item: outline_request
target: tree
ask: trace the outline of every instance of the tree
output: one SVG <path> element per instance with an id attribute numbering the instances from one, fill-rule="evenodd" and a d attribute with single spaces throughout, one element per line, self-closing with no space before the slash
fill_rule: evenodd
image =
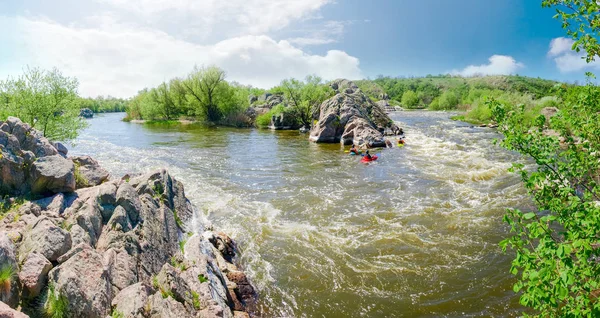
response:
<path id="1" fill-rule="evenodd" d="M 457 106 L 459 101 L 457 97 L 454 92 L 450 91 L 445 91 L 439 98 L 439 106 L 438 104 L 439 109 L 449 110 L 451 109 L 455 109 Z"/>
<path id="2" fill-rule="evenodd" d="M 532 123 L 526 119 L 525 106 L 512 106 L 490 99 L 488 105 L 504 137 L 500 144 L 508 149 L 517 151 L 533 160 L 538 168 L 534 170 L 520 163 L 513 164 L 513 170 L 518 172 L 538 208 L 533 211 L 508 210 L 504 218 L 510 227 L 512 235 L 500 243 L 504 251 L 510 248 L 516 252 L 510 271 L 519 278 L 513 289 L 521 294 L 520 303 L 536 310 L 539 317 L 600 317 L 600 236 L 600 134 L 600 88 L 590 83 L 584 87 L 558 86 L 559 96 L 563 102 L 558 113 L 549 120 L 540 114 Z M 588 62 L 594 60 L 599 54 L 597 39 L 599 28 L 597 13 L 600 8 L 596 0 L 544 0 L 543 7 L 557 6 L 558 18 L 563 19 L 563 26 L 575 41 L 573 48 L 578 51 L 585 50 L 585 57 Z"/>
<path id="3" fill-rule="evenodd" d="M 226 103 L 231 102 L 230 96 L 224 93 L 228 92 L 229 86 L 225 80 L 225 72 L 214 66 L 206 68 L 204 67 L 201 68 L 195 67 L 193 71 L 189 74 L 186 80 L 182 81 L 182 84 L 190 98 L 190 102 L 194 105 L 198 115 L 203 115 L 207 121 L 216 122 L 220 120 L 222 115 L 220 108 Z"/>
<path id="4" fill-rule="evenodd" d="M 15 79 L 8 79 L 0 84 L 2 95 L 5 102 L 3 116 L 16 116 L 29 123 L 37 129 L 42 131 L 43 135 L 50 139 L 57 140 L 68 140 L 76 138 L 78 132 L 87 125 L 79 116 L 79 99 L 77 93 L 78 83 L 77 79 L 66 77 L 56 68 L 51 71 L 46 71 L 35 68 L 27 68 L 22 76 Z"/>
<path id="5" fill-rule="evenodd" d="M 305 82 L 293 78 L 283 80 L 279 87 L 273 88 L 272 92 L 282 92 L 289 104 L 291 109 L 295 114 L 302 125 L 309 127 L 311 126 L 311 120 L 313 112 L 321 103 L 332 95 L 333 91 L 329 86 L 324 84 L 321 78 L 313 75 L 306 76 Z"/>
<path id="6" fill-rule="evenodd" d="M 417 93 L 411 90 L 408 90 L 403 93 L 401 102 L 403 106 L 410 108 L 415 108 L 413 107 L 419 106 L 418 105 L 420 101 L 418 97 Z"/>

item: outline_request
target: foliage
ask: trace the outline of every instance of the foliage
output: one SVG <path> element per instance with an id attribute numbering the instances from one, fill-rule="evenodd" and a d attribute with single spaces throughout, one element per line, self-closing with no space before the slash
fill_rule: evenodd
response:
<path id="1" fill-rule="evenodd" d="M 404 107 L 411 108 L 415 108 L 419 105 L 420 101 L 418 94 L 411 90 L 409 90 L 403 93 L 401 102 Z"/>
<path id="2" fill-rule="evenodd" d="M 198 310 L 202 308 L 201 307 L 200 297 L 198 293 L 194 291 L 191 292 L 192 298 L 192 302 L 194 309 Z"/>
<path id="3" fill-rule="evenodd" d="M 68 309 L 69 305 L 68 300 L 65 296 L 56 291 L 53 283 L 50 283 L 48 287 L 47 297 L 46 301 L 44 305 L 44 309 L 46 317 L 53 318 L 59 318 L 68 317 Z"/>
<path id="4" fill-rule="evenodd" d="M 120 98 L 116 98 L 111 96 L 103 97 L 105 96 L 99 96 L 95 98 L 79 98 L 78 102 L 80 108 L 87 108 L 91 110 L 95 113 L 123 112 L 127 111 L 126 110 L 128 101 Z"/>
<path id="5" fill-rule="evenodd" d="M 45 137 L 54 140 L 70 140 L 75 138 L 80 130 L 84 128 L 86 124 L 79 116 L 79 101 L 77 93 L 78 83 L 77 79 L 66 77 L 56 68 L 50 71 L 46 71 L 35 68 L 27 68 L 22 75 L 15 79 L 10 78 L 0 83 L 0 94 L 2 102 L 0 106 L 0 114 L 4 120 L 7 116 L 15 116 L 28 123 L 43 133 Z"/>
<path id="6" fill-rule="evenodd" d="M 433 110 L 449 110 L 454 109 L 458 106 L 459 101 L 456 95 L 453 91 L 446 91 L 437 99 L 437 103 L 433 104 L 435 103 L 430 104 L 429 108 Z"/>
<path id="7" fill-rule="evenodd" d="M 2 266 L 0 266 L 0 291 L 1 293 L 5 293 L 10 291 L 13 280 L 16 274 L 16 269 L 10 264 L 2 264 Z"/>
<path id="8" fill-rule="evenodd" d="M 113 318 L 125 318 L 125 315 L 121 312 L 115 309 L 113 309 L 113 310 L 110 317 Z"/>
<path id="9" fill-rule="evenodd" d="M 201 284 L 202 283 L 208 282 L 208 278 L 203 275 L 204 274 L 200 274 L 199 273 L 198 278 Z"/>
<path id="10" fill-rule="evenodd" d="M 542 7 L 556 7 L 556 15 L 553 17 L 562 19 L 562 26 L 566 31 L 569 36 L 573 38 L 574 42 L 571 48 L 577 52 L 584 51 L 586 62 L 594 61 L 596 56 L 600 56 L 600 45 L 598 42 L 597 36 L 600 29 L 600 18 L 598 14 L 600 10 L 600 4 L 594 0 L 542 0 Z"/>
<path id="11" fill-rule="evenodd" d="M 283 113 L 287 110 L 286 107 L 280 104 L 274 107 L 270 110 L 264 114 L 257 116 L 255 123 L 257 127 L 261 127 L 263 128 L 269 126 L 271 122 L 272 116 L 278 116 Z"/>
<path id="12" fill-rule="evenodd" d="M 329 86 L 324 84 L 321 77 L 308 75 L 303 82 L 293 78 L 283 80 L 279 87 L 274 87 L 271 91 L 275 93 L 283 93 L 286 100 L 288 101 L 291 112 L 297 117 L 301 124 L 310 127 L 313 112 L 317 109 L 322 102 L 332 96 L 333 96 L 334 92 Z"/>
<path id="13" fill-rule="evenodd" d="M 79 188 L 90 186 L 88 181 L 82 173 L 81 173 L 79 164 L 75 163 L 74 166 L 74 175 L 76 183 L 76 187 Z"/>

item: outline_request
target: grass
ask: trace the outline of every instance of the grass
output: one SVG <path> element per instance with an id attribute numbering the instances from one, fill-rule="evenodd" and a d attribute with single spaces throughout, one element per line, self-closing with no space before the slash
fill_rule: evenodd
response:
<path id="1" fill-rule="evenodd" d="M 203 283 L 208 282 L 208 278 L 206 277 L 202 274 L 201 274 L 197 276 L 199 277 L 198 278 L 201 283 Z"/>
<path id="2" fill-rule="evenodd" d="M 174 297 L 174 296 L 171 290 L 167 290 L 161 286 L 158 280 L 157 276 L 153 276 L 152 279 L 152 286 L 160 291 L 161 295 L 164 298 L 168 298 L 170 295 L 173 299 Z"/>
<path id="3" fill-rule="evenodd" d="M 0 291 L 3 293 L 8 293 L 11 289 L 12 282 L 16 274 L 16 269 L 10 264 L 6 264 L 1 267 L 0 268 Z"/>
<path id="4" fill-rule="evenodd" d="M 125 318 L 125 315 L 121 312 L 115 309 L 116 310 L 113 310 L 110 317 L 113 318 Z"/>
<path id="5" fill-rule="evenodd" d="M 55 290 L 55 286 L 51 283 L 48 288 L 48 293 L 46 302 L 44 307 L 45 311 L 46 317 L 53 318 L 59 318 L 68 317 L 68 309 L 69 305 L 68 303 L 68 299 Z"/>
<path id="6" fill-rule="evenodd" d="M 182 221 L 178 216 L 176 209 L 173 209 L 173 212 L 176 223 L 179 227 L 179 228 L 183 229 L 184 225 L 183 227 L 183 223 Z"/>
<path id="7" fill-rule="evenodd" d="M 79 188 L 88 187 L 89 185 L 89 183 L 87 179 L 81 174 L 80 170 L 80 166 L 78 163 L 74 163 L 74 175 L 76 182 L 76 187 Z"/>
<path id="8" fill-rule="evenodd" d="M 193 307 L 197 310 L 201 309 L 201 305 L 198 292 L 193 291 L 191 292 L 192 296 L 192 301 Z"/>
<path id="9" fill-rule="evenodd" d="M 184 252 L 184 247 L 187 241 L 187 238 L 184 239 L 180 241 L 179 240 L 179 245 L 181 253 L 183 254 Z"/>
<path id="10" fill-rule="evenodd" d="M 171 265 L 174 267 L 178 268 L 182 271 L 188 270 L 187 269 L 187 267 L 183 264 L 185 263 L 181 262 L 178 261 L 176 256 L 172 256 L 170 260 Z"/>

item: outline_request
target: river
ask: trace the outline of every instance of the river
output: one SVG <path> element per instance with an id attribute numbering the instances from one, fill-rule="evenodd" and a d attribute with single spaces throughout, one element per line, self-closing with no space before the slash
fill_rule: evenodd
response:
<path id="1" fill-rule="evenodd" d="M 186 194 L 201 214 L 217 228 L 230 234 L 238 243 L 242 253 L 240 263 L 258 289 L 262 313 L 266 317 L 514 317 L 522 310 L 512 289 L 514 278 L 508 273 L 512 256 L 502 253 L 497 244 L 509 232 L 502 219 L 506 207 L 532 208 L 518 176 L 506 172 L 513 161 L 520 160 L 518 156 L 493 144 L 493 139 L 500 137 L 493 129 L 475 127 L 449 119 L 450 113 L 417 111 L 392 113 L 391 117 L 406 131 L 406 147 L 380 150 L 381 159 L 369 164 L 360 164 L 358 158 L 344 153 L 339 144 L 314 144 L 297 131 L 274 131 L 254 129 L 208 128 L 191 125 L 146 125 L 121 122 L 122 114 L 103 114 L 89 120 L 90 126 L 77 139 L 69 154 L 90 154 L 115 176 L 167 167 L 173 175 L 184 183 Z"/>

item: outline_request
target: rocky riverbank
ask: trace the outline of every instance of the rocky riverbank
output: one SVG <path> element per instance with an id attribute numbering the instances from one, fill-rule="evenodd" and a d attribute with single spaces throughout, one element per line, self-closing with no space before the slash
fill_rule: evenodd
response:
<path id="1" fill-rule="evenodd" d="M 0 190 L 5 198 L 0 224 L 0 317 L 50 316 L 55 317 L 209 317 L 247 317 L 255 314 L 254 305 L 257 295 L 245 275 L 235 264 L 236 245 L 226 234 L 205 229 L 185 195 L 183 185 L 164 170 L 137 176 L 125 176 L 120 179 L 111 178 L 91 157 L 68 157 L 66 148 L 60 144 L 52 144 L 33 129 L 16 118 L 10 118 L 5 122 L 0 122 Z"/>

